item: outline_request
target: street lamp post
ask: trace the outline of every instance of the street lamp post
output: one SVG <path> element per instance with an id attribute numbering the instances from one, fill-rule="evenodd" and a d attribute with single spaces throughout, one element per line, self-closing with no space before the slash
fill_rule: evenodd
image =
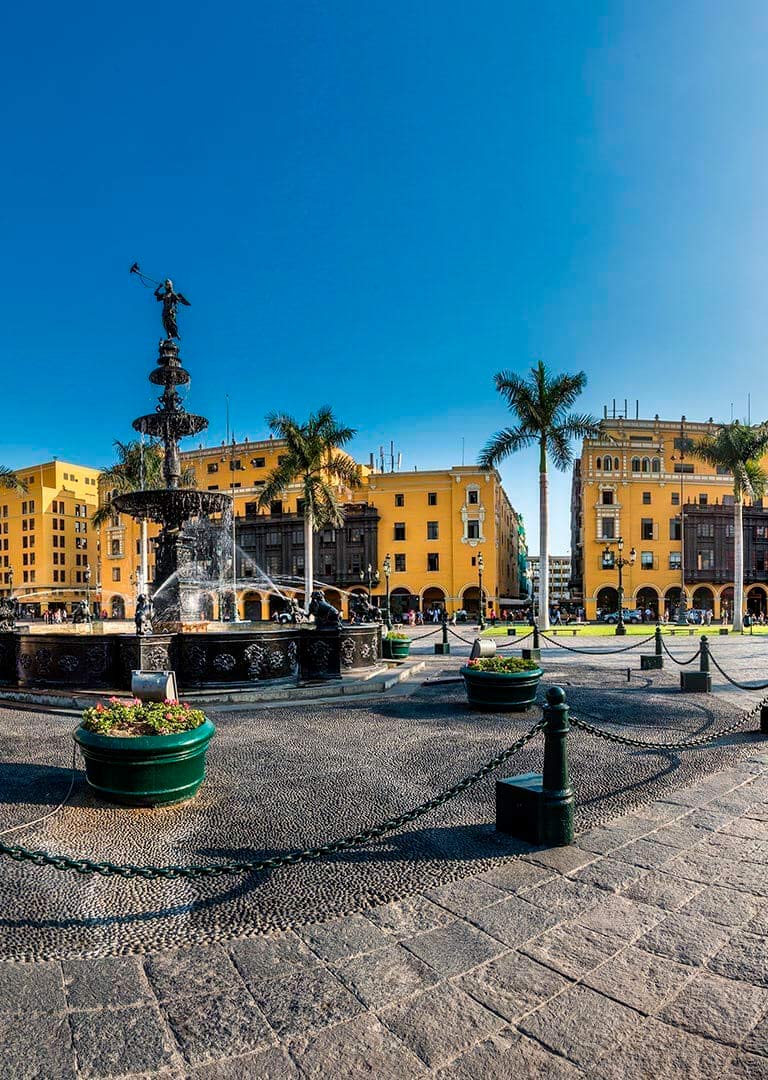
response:
<path id="1" fill-rule="evenodd" d="M 481 631 L 485 629 L 486 624 L 484 614 L 484 606 L 483 581 L 484 559 L 481 551 L 477 558 L 477 562 L 479 589 L 479 620 L 478 624 Z"/>
<path id="2" fill-rule="evenodd" d="M 615 561 L 614 565 L 618 570 L 618 614 L 615 634 L 621 636 L 626 634 L 626 628 L 623 617 L 624 598 L 623 579 L 623 571 L 624 567 L 633 565 L 636 559 L 636 551 L 634 547 L 630 550 L 628 559 L 623 557 L 623 538 L 619 537 L 616 542 L 618 553 L 618 557 Z M 608 557 L 612 554 L 610 544 L 606 544 L 604 551 L 604 556 Z"/>
<path id="3" fill-rule="evenodd" d="M 383 561 L 382 567 L 385 578 L 386 599 L 385 600 L 385 623 L 388 630 L 392 630 L 392 622 L 390 608 L 390 588 L 391 560 L 388 552 Z"/>

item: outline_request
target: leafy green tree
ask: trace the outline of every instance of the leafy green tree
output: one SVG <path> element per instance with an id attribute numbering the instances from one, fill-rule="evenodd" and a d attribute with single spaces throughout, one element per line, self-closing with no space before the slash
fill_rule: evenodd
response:
<path id="1" fill-rule="evenodd" d="M 550 456 L 557 469 L 564 471 L 573 464 L 571 440 L 600 435 L 599 420 L 588 414 L 577 414 L 569 412 L 588 382 L 585 373 L 553 375 L 548 372 L 543 362 L 539 361 L 526 380 L 508 371 L 498 372 L 494 378 L 497 391 L 501 394 L 515 420 L 514 426 L 500 430 L 491 437 L 481 452 L 479 463 L 482 468 L 494 468 L 508 456 L 528 446 L 535 445 L 539 447 L 539 490 L 540 560 L 538 621 L 541 629 L 549 627 L 549 534 L 548 465 Z"/>
<path id="2" fill-rule="evenodd" d="M 745 497 L 754 500 L 762 497 L 766 489 L 768 477 L 760 462 L 768 451 L 768 425 L 746 425 L 736 420 L 727 424 L 721 424 L 714 434 L 706 436 L 693 445 L 691 452 L 701 460 L 718 469 L 724 470 L 733 476 L 734 514 L 734 596 L 733 631 L 743 631 L 744 586 L 743 531 L 743 505 Z"/>
<path id="3" fill-rule="evenodd" d="M 355 430 L 338 423 L 329 406 L 323 406 L 303 424 L 287 414 L 272 412 L 266 418 L 271 431 L 286 443 L 282 460 L 268 476 L 259 498 L 259 507 L 267 508 L 293 485 L 300 485 L 303 503 L 305 562 L 305 607 L 309 604 L 314 579 L 313 542 L 315 530 L 327 527 L 340 527 L 344 521 L 344 508 L 336 487 L 356 488 L 361 485 L 360 467 L 342 449 L 356 434 Z"/>
<path id="4" fill-rule="evenodd" d="M 163 447 L 159 441 L 151 440 L 143 444 L 138 439 L 126 443 L 115 439 L 116 462 L 101 472 L 100 487 L 103 498 L 91 519 L 94 526 L 99 527 L 108 522 L 116 512 L 112 503 L 115 496 L 140 490 L 156 490 L 166 487 L 163 472 Z M 146 592 L 148 588 L 148 528 L 146 518 L 140 521 L 140 580 L 139 591 Z M 194 483 L 195 475 L 192 467 L 183 470 L 181 486 L 188 486 Z"/>

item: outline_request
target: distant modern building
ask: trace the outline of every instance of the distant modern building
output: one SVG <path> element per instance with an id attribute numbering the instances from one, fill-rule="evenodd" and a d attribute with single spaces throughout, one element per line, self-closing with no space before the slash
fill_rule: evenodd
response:
<path id="1" fill-rule="evenodd" d="M 571 590 L 571 555 L 550 555 L 549 560 L 549 594 L 550 604 L 563 604 L 570 603 L 572 599 Z M 540 575 L 540 556 L 528 556 L 528 563 L 529 571 L 532 580 L 533 596 L 534 604 L 538 603 Z"/>

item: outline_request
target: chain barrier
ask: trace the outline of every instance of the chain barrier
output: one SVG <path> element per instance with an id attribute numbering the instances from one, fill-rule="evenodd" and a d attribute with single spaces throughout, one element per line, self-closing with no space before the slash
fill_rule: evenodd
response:
<path id="1" fill-rule="evenodd" d="M 520 637 L 513 637 L 501 645 L 497 644 L 497 650 L 514 647 L 520 644 L 524 641 L 533 636 L 534 631 L 532 630 Z"/>
<path id="2" fill-rule="evenodd" d="M 423 634 L 415 636 L 410 640 L 413 642 L 418 642 L 426 639 L 436 634 L 441 632 L 442 627 L 438 626 L 437 628 L 433 630 Z"/>
<path id="3" fill-rule="evenodd" d="M 673 662 L 679 666 L 686 666 L 696 660 L 701 655 L 701 644 L 695 653 L 688 660 L 679 660 L 672 654 L 664 641 L 662 636 L 662 646 L 667 655 Z"/>
<path id="4" fill-rule="evenodd" d="M 642 749 L 652 749 L 665 751 L 691 748 L 712 743 L 743 728 L 761 709 L 768 701 L 767 697 L 754 708 L 742 715 L 740 719 L 727 727 L 713 734 L 701 736 L 672 743 L 654 743 L 636 739 L 607 731 L 572 715 L 570 717 L 571 725 L 586 731 L 594 736 L 610 742 Z"/>
<path id="5" fill-rule="evenodd" d="M 475 639 L 467 639 L 463 637 L 459 634 L 453 629 L 449 625 L 448 632 L 453 636 L 464 643 L 469 645 L 473 645 Z"/>
<path id="6" fill-rule="evenodd" d="M 725 672 L 710 651 L 709 656 L 711 661 L 720 673 L 730 684 L 739 689 L 749 691 L 758 691 L 768 689 L 768 682 L 764 682 L 756 685 L 751 685 L 738 682 Z"/>
<path id="7" fill-rule="evenodd" d="M 479 782 L 514 755 L 545 727 L 544 721 L 540 720 L 509 747 L 492 758 L 473 773 L 431 799 L 411 810 L 392 817 L 381 824 L 314 848 L 296 850 L 262 860 L 179 866 L 147 866 L 78 859 L 69 856 L 0 843 L 0 853 L 16 861 L 29 862 L 37 866 L 49 866 L 57 870 L 127 879 L 157 880 L 210 878 L 231 874 L 276 869 L 309 861 L 365 844 L 398 829 L 448 802 Z"/>
<path id="8" fill-rule="evenodd" d="M 564 650 L 583 655 L 610 655 L 623 653 L 637 648 L 654 640 L 655 634 L 622 648 L 609 650 L 593 649 L 579 649 L 565 644 L 539 630 L 539 636 L 550 643 Z"/>
<path id="9" fill-rule="evenodd" d="M 497 650 L 515 647 L 532 636 L 535 631 L 531 630 L 526 634 L 520 637 L 514 637 L 500 645 L 496 645 Z M 472 646 L 477 639 L 466 639 L 449 626 L 447 631 L 465 644 Z M 479 634 L 480 640 L 497 640 L 492 636 L 489 638 L 482 638 Z"/>

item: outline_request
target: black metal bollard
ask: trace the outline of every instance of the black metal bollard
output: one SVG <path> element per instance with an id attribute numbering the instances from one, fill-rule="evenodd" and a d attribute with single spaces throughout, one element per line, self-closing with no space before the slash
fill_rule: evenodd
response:
<path id="1" fill-rule="evenodd" d="M 567 736 L 570 729 L 569 712 L 565 692 L 561 687 L 553 686 L 547 692 L 543 717 L 546 724 L 543 772 L 543 796 L 541 837 L 544 844 L 554 846 L 564 846 L 573 842 L 574 793 L 570 785 L 567 751 Z"/>
<path id="2" fill-rule="evenodd" d="M 522 659 L 535 660 L 541 660 L 541 655 L 540 642 L 538 625 L 534 620 L 533 627 L 533 642 L 531 648 L 521 648 Z"/>
<path id="3" fill-rule="evenodd" d="M 496 781 L 496 828 L 528 843 L 549 846 L 564 846 L 573 842 L 574 793 L 570 786 L 567 752 L 567 736 L 570 729 L 569 714 L 565 693 L 561 687 L 551 687 L 547 692 L 543 718 L 545 724 L 543 772 L 518 775 Z"/>
<path id="4" fill-rule="evenodd" d="M 640 670 L 655 670 L 663 668 L 662 635 L 661 628 L 657 623 L 654 638 L 654 655 L 643 654 L 640 658 L 641 662 Z"/>
<path id="5" fill-rule="evenodd" d="M 709 645 L 707 635 L 702 635 L 700 646 L 700 667 L 699 669 L 701 673 L 710 673 L 709 654 Z"/>
<path id="6" fill-rule="evenodd" d="M 437 655 L 450 655 L 450 645 L 448 641 L 448 632 L 447 613 L 444 609 L 442 617 L 442 640 L 434 645 L 434 653 Z"/>
<path id="7" fill-rule="evenodd" d="M 764 735 L 768 735 L 768 705 L 762 705 L 760 711 L 760 733 Z"/>
<path id="8" fill-rule="evenodd" d="M 707 693 L 711 692 L 712 686 L 709 658 L 709 645 L 707 636 L 702 634 L 700 648 L 700 662 L 698 671 L 681 672 L 681 690 L 688 692 L 702 692 Z"/>

